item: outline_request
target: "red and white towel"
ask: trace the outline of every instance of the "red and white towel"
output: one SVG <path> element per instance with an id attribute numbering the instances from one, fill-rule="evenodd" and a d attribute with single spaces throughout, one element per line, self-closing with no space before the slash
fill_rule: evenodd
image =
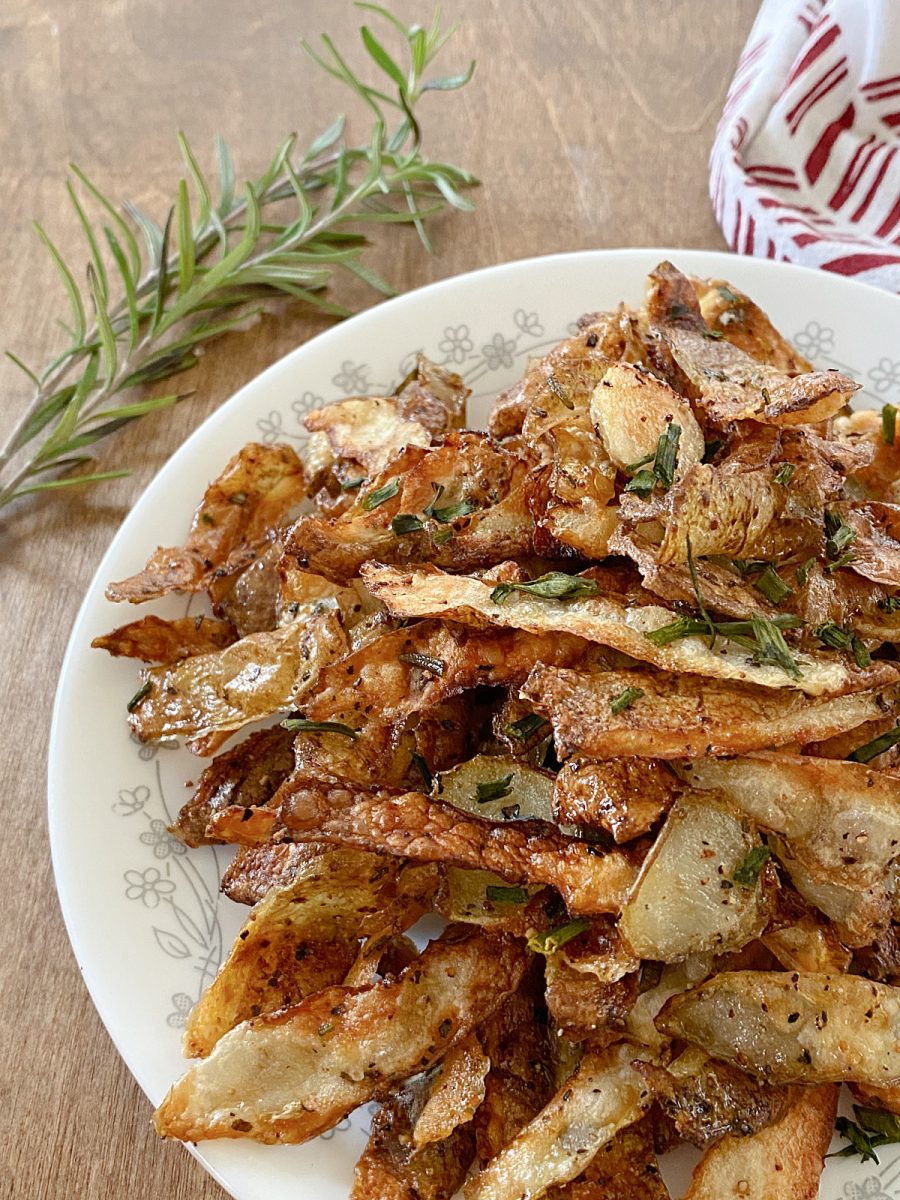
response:
<path id="1" fill-rule="evenodd" d="M 900 293 L 900 0 L 764 0 L 737 68 L 715 139 L 710 161 L 710 188 L 717 219 L 734 251 L 819 267 Z"/>

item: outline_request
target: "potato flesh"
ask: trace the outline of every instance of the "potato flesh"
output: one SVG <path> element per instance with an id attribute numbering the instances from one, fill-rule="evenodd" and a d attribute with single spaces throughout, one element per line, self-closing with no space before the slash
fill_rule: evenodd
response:
<path id="1" fill-rule="evenodd" d="M 854 975 L 750 972 L 721 972 L 694 990 L 669 999 L 656 1023 L 664 1033 L 703 1047 L 708 1053 L 776 1083 L 807 1083 L 857 1082 L 878 1088 L 900 1083 L 900 990 Z"/>
<path id="2" fill-rule="evenodd" d="M 678 480 L 695 464 L 701 461 L 705 448 L 703 433 L 688 403 L 665 383 L 635 366 L 623 363 L 611 366 L 593 392 L 590 405 L 591 420 L 610 459 L 622 470 L 656 453 L 658 440 L 672 423 L 680 428 L 674 476 Z"/>
<path id="3" fill-rule="evenodd" d="M 581 1173 L 596 1154 L 619 1130 L 639 1120 L 648 1106 L 651 1098 L 646 1083 L 630 1063 L 641 1054 L 637 1047 L 625 1042 L 606 1051 L 586 1055 L 575 1073 L 530 1124 L 477 1175 L 465 1185 L 464 1200 L 520 1200 L 524 1196 L 539 1196 L 551 1186 L 569 1181 Z"/>
<path id="4" fill-rule="evenodd" d="M 696 760 L 685 767 L 686 780 L 695 788 L 722 790 L 755 823 L 784 837 L 795 856 L 820 870 L 825 881 L 841 886 L 867 887 L 877 882 L 900 852 L 900 790 L 896 781 L 862 764 L 774 753 L 753 754 L 736 760 Z"/>
<path id="5" fill-rule="evenodd" d="M 450 1050 L 439 1067 L 429 1096 L 413 1128 L 413 1142 L 418 1147 L 445 1140 L 458 1126 L 469 1123 L 485 1096 L 484 1080 L 491 1066 L 490 1060 L 484 1053 L 474 1032 Z"/>
<path id="6" fill-rule="evenodd" d="M 159 1134 L 186 1140 L 247 1137 L 266 1143 L 305 1141 L 336 1123 L 341 1117 L 383 1089 L 428 1067 L 484 1020 L 520 982 L 525 968 L 524 951 L 511 939 L 478 933 L 460 936 L 451 932 L 430 946 L 397 980 L 366 989 L 330 988 L 290 1008 L 243 1023 L 220 1040 L 210 1056 L 197 1064 L 172 1088 L 154 1117 Z"/>
<path id="7" fill-rule="evenodd" d="M 755 830 L 736 809 L 714 796 L 697 793 L 683 795 L 675 803 L 623 907 L 618 926 L 625 941 L 638 958 L 671 963 L 705 951 L 723 952 L 740 948 L 762 932 L 767 919 L 760 880 L 748 887 L 733 882 L 734 871 L 760 842 Z"/>
<path id="8" fill-rule="evenodd" d="M 516 819 L 537 819 L 553 824 L 555 820 L 553 805 L 554 777 L 551 773 L 528 766 L 508 755 L 477 755 L 473 758 L 437 776 L 433 796 L 475 816 L 493 820 Z M 478 800 L 478 787 L 493 786 L 504 794 L 494 799 Z"/>

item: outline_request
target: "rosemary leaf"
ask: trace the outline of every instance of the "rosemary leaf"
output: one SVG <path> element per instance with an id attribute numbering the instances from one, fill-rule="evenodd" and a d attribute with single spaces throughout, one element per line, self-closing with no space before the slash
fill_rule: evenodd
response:
<path id="1" fill-rule="evenodd" d="M 771 564 L 767 564 L 762 572 L 754 582 L 756 586 L 771 603 L 779 604 L 788 597 L 792 595 L 792 589 L 779 575 Z"/>
<path id="2" fill-rule="evenodd" d="M 490 599 L 495 604 L 503 604 L 512 593 L 516 591 L 542 599 L 565 601 L 595 595 L 600 589 L 595 581 L 554 571 L 525 583 L 503 583 L 496 586 L 491 592 Z"/>
<path id="3" fill-rule="evenodd" d="M 517 721 L 504 725 L 503 732 L 507 735 L 525 744 L 533 735 L 550 723 L 547 719 L 539 714 L 531 712 L 525 715 Z"/>
<path id="4" fill-rule="evenodd" d="M 522 904 L 527 903 L 529 896 L 528 890 L 520 886 L 512 886 L 508 887 L 493 885 L 488 885 L 486 889 L 486 896 L 488 900 L 496 902 Z"/>
<path id="5" fill-rule="evenodd" d="M 291 732 L 324 733 L 338 734 L 355 740 L 358 735 L 358 731 L 352 729 L 345 724 L 337 722 L 317 722 L 301 718 L 287 718 L 280 723 L 282 727 Z"/>
<path id="6" fill-rule="evenodd" d="M 445 668 L 445 664 L 441 659 L 420 653 L 412 652 L 398 654 L 399 661 L 415 666 L 432 674 L 439 677 L 443 675 Z"/>
<path id="7" fill-rule="evenodd" d="M 496 780 L 478 782 L 476 786 L 475 801 L 480 804 L 505 798 L 511 792 L 513 775 L 509 774 Z"/>
<path id="8" fill-rule="evenodd" d="M 383 503 L 397 495 L 400 485 L 398 479 L 393 479 L 381 487 L 369 492 L 361 499 L 361 507 L 366 511 L 372 511 Z"/>
<path id="9" fill-rule="evenodd" d="M 610 701 L 610 708 L 613 715 L 618 715 L 632 706 L 634 702 L 644 696 L 644 692 L 642 688 L 628 686 Z"/>
<path id="10" fill-rule="evenodd" d="M 754 887 L 758 881 L 761 872 L 765 864 L 771 856 L 771 852 L 767 846 L 761 844 L 751 849 L 734 870 L 733 881 L 743 887 Z"/>
<path id="11" fill-rule="evenodd" d="M 882 439 L 885 444 L 894 445 L 895 439 L 897 409 L 895 405 L 891 404 L 885 404 L 882 410 Z"/>
<path id="12" fill-rule="evenodd" d="M 859 747 L 847 756 L 847 761 L 866 763 L 900 743 L 900 723 L 892 729 Z"/>

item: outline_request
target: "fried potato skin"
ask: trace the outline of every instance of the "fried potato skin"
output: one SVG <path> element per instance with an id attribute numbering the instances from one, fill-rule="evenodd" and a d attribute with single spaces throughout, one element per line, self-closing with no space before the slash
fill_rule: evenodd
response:
<path id="1" fill-rule="evenodd" d="M 758 361 L 770 365 L 787 374 L 794 374 L 811 371 L 813 367 L 774 327 L 765 312 L 745 294 L 731 284 L 721 279 L 703 279 L 688 277 L 698 299 L 702 317 L 709 328 Z"/>
<path id="2" fill-rule="evenodd" d="M 221 884 L 221 892 L 235 903 L 253 905 L 262 900 L 271 888 L 287 886 L 310 860 L 331 847 L 314 843 L 302 844 L 290 842 L 268 842 L 262 845 L 240 848 L 233 862 L 225 869 Z"/>
<path id="3" fill-rule="evenodd" d="M 417 1148 L 445 1140 L 459 1127 L 470 1122 L 485 1096 L 484 1080 L 491 1067 L 491 1060 L 485 1055 L 477 1036 L 473 1032 L 448 1052 L 437 1071 L 430 1094 L 415 1123 L 413 1131 L 413 1142 Z"/>
<path id="4" fill-rule="evenodd" d="M 680 787 L 678 781 L 664 765 L 654 761 L 626 758 L 615 761 L 572 758 L 563 765 L 556 778 L 553 796 L 554 814 L 560 823 L 602 829 L 611 834 L 616 843 L 625 843 L 649 831 L 670 808 Z"/>
<path id="5" fill-rule="evenodd" d="M 273 538 L 282 520 L 307 495 L 302 465 L 291 447 L 281 444 L 270 446 L 250 442 L 230 460 L 219 477 L 210 484 L 196 512 L 184 547 L 158 549 L 138 574 L 108 586 L 105 593 L 110 600 L 140 603 L 176 591 L 198 591 L 233 574 L 249 565 Z"/>
<path id="6" fill-rule="evenodd" d="M 402 795 L 374 794 L 339 786 L 329 787 L 301 778 L 285 785 L 281 816 L 290 835 L 297 839 L 340 842 L 423 861 L 442 861 L 465 867 L 490 870 L 512 882 L 550 884 L 559 889 L 571 913 L 616 912 L 634 878 L 634 866 L 620 850 L 599 854 L 594 846 L 561 835 L 554 826 L 537 821 L 490 822 L 463 813 L 456 808 L 415 792 Z"/>
<path id="7" fill-rule="evenodd" d="M 413 1125 L 429 1097 L 429 1081 L 422 1076 L 409 1082 L 392 1094 L 373 1118 L 370 1139 L 354 1170 L 354 1181 L 349 1200 L 451 1200 L 462 1183 L 475 1151 L 475 1140 L 471 1126 L 458 1126 L 443 1140 L 430 1142 L 418 1148 L 413 1140 Z"/>
<path id="8" fill-rule="evenodd" d="M 551 717 L 558 753 L 562 758 L 575 754 L 611 759 L 623 756 L 672 759 L 741 754 L 844 732 L 883 714 L 886 707 L 900 702 L 900 686 L 888 687 L 897 679 L 893 665 L 885 663 L 871 673 L 872 690 L 838 697 L 811 698 L 785 689 L 778 692 L 749 685 L 690 676 L 657 675 L 646 671 L 588 672 L 537 665 L 518 693 Z M 620 713 L 613 712 L 612 702 L 631 686 L 644 693 Z"/>
<path id="9" fill-rule="evenodd" d="M 831 1140 L 837 1108 L 838 1089 L 833 1086 L 792 1089 L 792 1100 L 780 1120 L 750 1137 L 727 1136 L 709 1150 L 695 1169 L 685 1200 L 778 1200 L 816 1200 L 825 1155 Z"/>
<path id="10" fill-rule="evenodd" d="M 900 1082 L 900 990 L 856 976 L 749 971 L 721 972 L 694 989 L 668 999 L 656 1022 L 663 1033 L 700 1045 L 715 1057 L 738 1064 L 743 1070 L 775 1083 L 807 1083 L 856 1082 L 877 1087 L 890 1087 Z"/>
<path id="11" fill-rule="evenodd" d="M 229 622 L 202 616 L 165 620 L 154 615 L 147 615 L 139 620 L 119 627 L 107 634 L 93 639 L 91 647 L 105 650 L 115 657 L 138 658 L 145 662 L 166 664 L 189 657 L 225 648 L 236 640 L 238 634 Z"/>
<path id="12" fill-rule="evenodd" d="M 524 951 L 512 938 L 450 929 L 395 980 L 363 989 L 332 987 L 290 1008 L 246 1022 L 221 1038 L 210 1056 L 200 1062 L 172 1088 L 155 1115 L 156 1130 L 163 1136 L 195 1141 L 210 1138 L 250 1137 L 263 1143 L 303 1142 L 334 1125 L 347 1113 L 382 1090 L 432 1065 L 498 1007 L 504 997 L 517 988 L 525 969 Z"/>
<path id="13" fill-rule="evenodd" d="M 810 695 L 834 694 L 861 689 L 872 674 L 829 656 L 798 651 L 794 656 L 802 675 L 796 680 L 777 667 L 753 663 L 747 651 L 721 638 L 713 651 L 702 637 L 688 637 L 658 648 L 646 635 L 677 619 L 677 612 L 657 605 L 628 604 L 614 596 L 605 593 L 568 601 L 540 599 L 523 595 L 511 595 L 500 605 L 490 600 L 491 586 L 474 577 L 446 574 L 435 567 L 401 569 L 368 562 L 361 572 L 367 587 L 385 603 L 394 616 L 439 618 L 481 629 L 493 627 L 517 629 L 535 634 L 547 633 L 568 634 L 605 645 L 663 669 L 751 683 L 773 688 L 796 687 Z M 873 677 L 880 678 L 880 667 Z"/>
<path id="14" fill-rule="evenodd" d="M 621 1131 L 602 1147 L 584 1173 L 568 1184 L 552 1188 L 544 1194 L 544 1200 L 670 1200 L 670 1195 L 659 1169 L 655 1150 L 652 1118 L 648 1116 Z"/>
<path id="15" fill-rule="evenodd" d="M 296 707 L 314 687 L 321 667 L 342 656 L 347 650 L 346 636 L 335 613 L 321 612 L 306 622 L 298 621 L 273 631 L 253 634 L 216 653 L 196 656 L 174 665 L 150 668 L 144 675 L 150 689 L 129 714 L 129 725 L 142 741 L 237 729 L 253 720 Z"/>
<path id="16" fill-rule="evenodd" d="M 289 775 L 294 765 L 293 734 L 277 725 L 270 729 L 256 731 L 232 749 L 217 757 L 204 771 L 193 796 L 182 808 L 170 831 L 188 846 L 194 847 L 214 841 L 207 833 L 209 822 L 219 812 L 233 804 L 247 810 L 264 806 L 273 796 L 281 782 Z"/>

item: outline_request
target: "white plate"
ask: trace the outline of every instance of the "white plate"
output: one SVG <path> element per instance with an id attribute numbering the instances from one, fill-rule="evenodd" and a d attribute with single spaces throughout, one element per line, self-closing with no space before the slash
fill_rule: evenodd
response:
<path id="1" fill-rule="evenodd" d="M 133 508 L 103 559 L 74 626 L 57 693 L 49 755 L 49 820 L 57 888 L 74 951 L 96 1006 L 119 1051 L 151 1101 L 157 1103 L 184 1067 L 179 1040 L 186 1013 L 214 973 L 246 910 L 218 896 L 218 881 L 229 853 L 223 848 L 187 852 L 165 832 L 203 766 L 184 749 L 140 746 L 128 738 L 124 706 L 137 685 L 135 665 L 89 649 L 91 638 L 137 615 L 104 600 L 104 584 L 135 572 L 157 545 L 179 544 L 203 485 L 246 440 L 302 442 L 301 418 L 311 407 L 346 394 L 384 393 L 406 374 L 416 350 L 463 373 L 475 392 L 471 424 L 483 423 L 492 396 L 520 376 L 528 358 L 559 341 L 582 312 L 640 300 L 645 274 L 665 256 L 688 271 L 731 279 L 769 311 L 776 324 L 819 366 L 840 368 L 863 382 L 873 402 L 900 399 L 900 298 L 838 277 L 770 262 L 695 251 L 620 250 L 568 254 L 502 265 L 441 282 L 385 303 L 297 348 L 245 387 L 209 419 L 168 462 Z M 236 1200 L 345 1200 L 370 1116 L 364 1108 L 323 1137 L 303 1147 L 264 1147 L 242 1142 L 205 1142 L 197 1156 Z M 822 1189 L 823 1200 L 893 1200 L 900 1195 L 900 1148 L 887 1147 L 879 1166 L 832 1159 Z M 155 608 L 165 616 L 185 612 L 185 601 L 172 598 Z"/>

